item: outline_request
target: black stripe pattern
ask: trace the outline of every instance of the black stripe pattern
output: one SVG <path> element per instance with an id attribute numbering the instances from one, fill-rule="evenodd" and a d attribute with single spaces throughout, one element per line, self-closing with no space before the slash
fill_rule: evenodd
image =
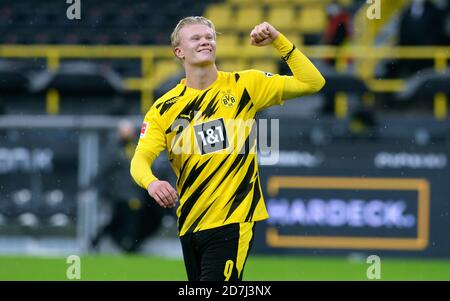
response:
<path id="1" fill-rule="evenodd" d="M 170 109 L 176 102 L 179 97 L 183 96 L 185 92 L 187 87 L 185 86 L 181 93 L 177 96 L 172 97 L 165 101 L 160 103 L 155 107 L 158 109 L 160 109 L 160 115 L 162 115 Z"/>
<path id="2" fill-rule="evenodd" d="M 244 90 L 239 102 L 239 105 L 235 115 L 235 119 L 250 101 L 250 96 L 246 88 L 244 88 Z"/>
<path id="3" fill-rule="evenodd" d="M 211 100 L 206 107 L 201 115 L 207 118 L 211 117 L 212 116 L 217 112 L 218 108 L 218 101 L 217 97 L 220 91 L 218 91 Z"/>
<path id="4" fill-rule="evenodd" d="M 191 233 L 192 233 L 208 211 L 211 207 L 215 200 L 197 217 L 197 218 L 194 222 L 189 228 L 186 232 L 186 234 Z"/>
<path id="5" fill-rule="evenodd" d="M 251 221 L 251 220 L 253 217 L 254 212 L 258 203 L 261 199 L 261 194 L 259 184 L 259 178 L 257 173 L 256 179 L 254 182 L 253 190 L 254 194 L 253 196 L 251 205 L 248 213 L 245 220 L 247 222 Z"/>
<path id="6" fill-rule="evenodd" d="M 238 207 L 253 188 L 253 184 L 252 181 L 255 168 L 255 162 L 256 161 L 252 160 L 246 174 L 237 188 L 235 192 L 227 203 L 227 206 L 232 200 L 232 203 L 225 219 L 225 222 Z"/>
<path id="7" fill-rule="evenodd" d="M 181 212 L 178 221 L 178 229 L 180 232 L 186 220 L 186 219 L 194 205 L 206 188 L 209 183 L 209 182 L 222 167 L 223 165 L 227 160 L 226 159 L 221 162 L 221 164 L 198 186 L 197 188 L 189 197 L 184 203 L 181 209 Z"/>

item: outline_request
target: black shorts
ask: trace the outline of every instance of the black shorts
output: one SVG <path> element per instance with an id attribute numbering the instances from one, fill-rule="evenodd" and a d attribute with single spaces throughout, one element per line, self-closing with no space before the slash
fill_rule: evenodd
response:
<path id="1" fill-rule="evenodd" d="M 189 281 L 241 281 L 246 260 L 252 245 L 254 228 L 254 222 L 231 224 L 211 229 L 190 233 L 180 237 L 187 274 Z"/>

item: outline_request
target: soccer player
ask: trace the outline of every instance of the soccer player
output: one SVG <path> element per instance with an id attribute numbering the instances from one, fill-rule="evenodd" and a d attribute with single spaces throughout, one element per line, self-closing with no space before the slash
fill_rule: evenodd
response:
<path id="1" fill-rule="evenodd" d="M 196 16 L 181 19 L 170 36 L 174 54 L 181 62 L 187 75 L 181 82 L 155 102 L 145 117 L 142 125 L 140 138 L 131 165 L 131 175 L 162 207 L 169 208 L 179 203 L 177 210 L 178 228 L 188 280 L 242 280 L 244 267 L 252 243 L 255 222 L 267 219 L 268 215 L 261 192 L 256 155 L 256 140 L 252 130 L 236 130 L 234 126 L 238 120 L 253 120 L 257 112 L 274 105 L 281 105 L 284 100 L 318 92 L 325 84 L 324 78 L 311 62 L 283 35 L 267 22 L 255 26 L 250 35 L 251 44 L 258 47 L 272 45 L 284 61 L 290 66 L 293 76 L 274 75 L 258 70 L 231 72 L 218 71 L 215 64 L 216 34 L 213 22 L 203 17 Z M 168 158 L 177 177 L 176 191 L 168 182 L 156 178 L 151 171 L 152 163 L 164 148 L 168 150 Z"/>

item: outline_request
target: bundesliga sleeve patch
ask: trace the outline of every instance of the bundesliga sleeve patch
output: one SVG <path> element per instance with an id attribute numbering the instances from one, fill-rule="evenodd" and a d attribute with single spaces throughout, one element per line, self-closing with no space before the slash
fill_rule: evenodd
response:
<path id="1" fill-rule="evenodd" d="M 148 126 L 148 122 L 143 122 L 141 127 L 140 134 L 140 138 L 141 138 L 145 137 L 147 130 Z"/>

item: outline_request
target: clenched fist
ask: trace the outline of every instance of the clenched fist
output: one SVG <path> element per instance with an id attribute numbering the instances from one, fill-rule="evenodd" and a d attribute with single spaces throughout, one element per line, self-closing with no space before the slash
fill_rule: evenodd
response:
<path id="1" fill-rule="evenodd" d="M 147 189 L 150 196 L 154 198 L 159 205 L 164 208 L 170 208 L 174 207 L 178 199 L 177 193 L 173 187 L 167 181 L 163 181 L 155 180 L 148 185 Z"/>
<path id="2" fill-rule="evenodd" d="M 266 22 L 263 22 L 263 23 L 256 25 L 254 29 L 251 31 L 250 36 L 251 40 L 251 44 L 255 46 L 264 46 L 272 43 L 275 38 L 278 37 L 279 33 L 272 25 Z"/>

